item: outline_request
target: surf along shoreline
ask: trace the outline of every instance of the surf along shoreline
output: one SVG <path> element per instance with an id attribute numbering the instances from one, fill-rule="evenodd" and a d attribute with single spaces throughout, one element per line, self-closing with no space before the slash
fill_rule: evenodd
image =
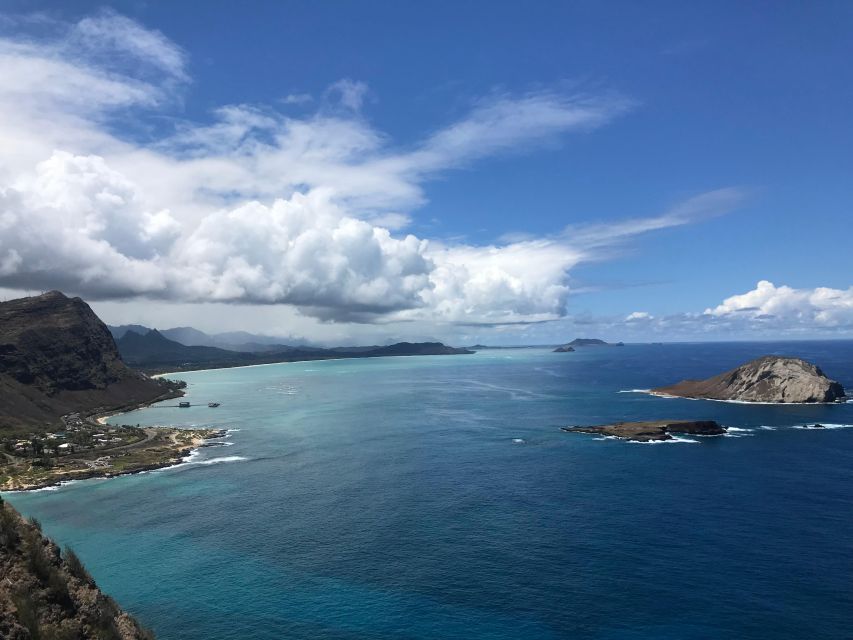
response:
<path id="1" fill-rule="evenodd" d="M 184 463 L 201 448 L 213 445 L 209 441 L 227 437 L 227 429 L 185 429 L 168 426 L 149 427 L 111 426 L 107 422 L 110 418 L 185 395 L 184 389 L 173 389 L 150 401 L 129 404 L 104 410 L 100 408 L 83 416 L 74 436 L 91 441 L 92 446 L 50 459 L 52 466 L 46 467 L 34 464 L 37 458 L 17 458 L 12 464 L 0 469 L 0 492 L 16 492 L 41 490 L 83 480 L 99 478 L 112 478 L 176 466 Z M 101 444 L 106 437 L 115 442 Z M 101 441 L 92 437 L 102 436 Z"/>

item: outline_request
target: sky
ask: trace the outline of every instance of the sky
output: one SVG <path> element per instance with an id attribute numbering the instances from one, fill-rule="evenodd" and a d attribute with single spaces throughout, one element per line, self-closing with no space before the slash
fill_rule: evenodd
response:
<path id="1" fill-rule="evenodd" d="M 551 344 L 581 336 L 630 341 L 853 338 L 853 254 L 848 245 L 853 203 L 853 7 L 850 3 L 692 2 L 204 2 L 50 2 L 6 0 L 0 4 L 0 297 L 8 299 L 55 288 L 85 298 L 107 323 L 195 327 L 210 332 L 239 329 L 321 344 L 437 339 L 460 344 Z"/>

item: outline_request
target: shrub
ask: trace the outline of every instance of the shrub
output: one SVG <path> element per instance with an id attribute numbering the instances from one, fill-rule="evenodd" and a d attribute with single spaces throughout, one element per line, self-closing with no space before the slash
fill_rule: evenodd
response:
<path id="1" fill-rule="evenodd" d="M 93 578 L 74 551 L 69 547 L 65 547 L 63 554 L 68 572 L 82 582 L 91 586 L 95 586 L 95 582 Z"/>

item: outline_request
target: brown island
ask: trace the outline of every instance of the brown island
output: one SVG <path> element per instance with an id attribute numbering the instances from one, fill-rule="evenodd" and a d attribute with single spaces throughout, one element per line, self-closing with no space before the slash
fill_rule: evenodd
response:
<path id="1" fill-rule="evenodd" d="M 778 356 L 763 356 L 731 370 L 704 380 L 685 380 L 673 385 L 652 389 L 653 394 L 665 396 L 756 403 L 831 403 L 845 400 L 845 391 L 840 383 L 827 377 L 820 368 L 799 358 Z"/>
<path id="2" fill-rule="evenodd" d="M 722 435 L 726 433 L 726 429 L 713 420 L 659 420 L 655 421 L 623 422 L 594 426 L 585 426 L 561 427 L 565 432 L 583 433 L 614 437 L 626 440 L 639 442 L 660 441 L 671 440 L 673 433 L 680 434 L 708 436 Z"/>

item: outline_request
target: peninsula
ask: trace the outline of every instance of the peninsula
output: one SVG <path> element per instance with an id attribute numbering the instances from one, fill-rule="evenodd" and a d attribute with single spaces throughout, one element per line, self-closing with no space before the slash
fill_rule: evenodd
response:
<path id="1" fill-rule="evenodd" d="M 799 358 L 776 356 L 764 356 L 726 372 L 704 380 L 686 380 L 676 384 L 653 389 L 652 393 L 665 396 L 757 403 L 831 403 L 844 399 L 845 391 L 841 384 L 828 378 L 820 368 Z"/>
<path id="2" fill-rule="evenodd" d="M 706 436 L 721 435 L 726 434 L 726 429 L 713 420 L 659 420 L 657 421 L 623 422 L 594 426 L 584 426 L 562 427 L 561 430 L 568 432 L 594 434 L 638 442 L 665 441 L 673 438 L 672 433 Z"/>
<path id="3" fill-rule="evenodd" d="M 179 464 L 194 448 L 208 439 L 223 437 L 224 431 L 208 429 L 141 428 L 137 425 L 111 426 L 98 423 L 98 416 L 125 411 L 183 394 L 184 383 L 153 379 L 129 368 L 123 363 L 110 333 L 85 302 L 78 298 L 68 298 L 57 291 L 38 296 L 14 300 L 0 304 L 0 491 L 40 488 L 71 480 L 95 477 L 107 477 Z"/>

